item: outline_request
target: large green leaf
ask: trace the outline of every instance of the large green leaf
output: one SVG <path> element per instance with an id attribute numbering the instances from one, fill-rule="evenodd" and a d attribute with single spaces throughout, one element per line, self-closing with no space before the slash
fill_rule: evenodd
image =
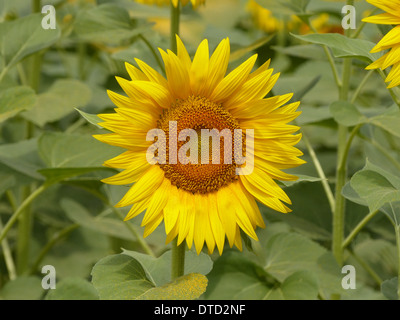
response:
<path id="1" fill-rule="evenodd" d="M 121 153 L 122 149 L 105 144 L 98 141 L 89 135 L 84 135 L 46 132 L 40 137 L 38 143 L 39 154 L 45 162 L 49 168 L 74 168 L 101 167 L 106 160 Z"/>
<path id="2" fill-rule="evenodd" d="M 164 285 L 170 281 L 171 251 L 167 251 L 158 258 L 152 257 L 148 255 L 133 251 L 124 250 L 123 253 L 132 257 L 141 263 L 149 278 L 152 282 L 158 286 Z M 185 258 L 185 269 L 184 274 L 195 273 L 206 275 L 211 271 L 213 264 L 212 260 L 207 254 L 201 253 L 198 255 L 192 251 L 186 251 Z"/>
<path id="3" fill-rule="evenodd" d="M 148 25 L 137 29 L 131 20 L 128 11 L 122 7 L 111 3 L 107 3 L 85 10 L 80 11 L 77 16 L 74 25 L 74 31 L 78 38 L 86 41 L 108 43 L 118 43 L 123 40 L 131 38 L 148 29 Z"/>
<path id="4" fill-rule="evenodd" d="M 75 277 L 71 277 L 63 279 L 56 284 L 56 289 L 52 290 L 49 290 L 45 297 L 45 300 L 99 300 L 98 295 L 96 290 L 90 282 L 84 279 Z"/>
<path id="5" fill-rule="evenodd" d="M 385 177 L 379 173 L 375 171 L 369 170 L 363 170 L 358 172 L 352 177 L 351 182 L 351 186 L 359 195 L 362 198 L 366 201 L 371 212 L 376 211 L 384 205 L 393 202 L 400 201 L 400 189 L 396 187 Z"/>
<path id="6" fill-rule="evenodd" d="M 27 110 L 31 108 L 35 105 L 36 101 L 36 95 L 34 91 L 30 87 L 22 86 L 16 86 L 18 87 L 13 87 L 0 91 L 0 123 L 16 115 L 23 110 Z"/>
<path id="7" fill-rule="evenodd" d="M 42 287 L 40 278 L 36 276 L 20 276 L 14 280 L 7 282 L 4 286 L 0 291 L 0 299 L 9 300 L 39 300 L 45 291 Z"/>
<path id="8" fill-rule="evenodd" d="M 123 254 L 109 256 L 102 259 L 93 267 L 92 274 L 92 283 L 99 293 L 100 299 L 119 300 L 131 300 L 166 299 L 181 300 L 196 299 L 205 291 L 207 284 L 207 278 L 203 275 L 195 273 L 191 273 L 178 278 L 173 281 L 162 286 L 156 286 L 147 276 L 146 272 L 140 263 L 131 256 Z"/>
<path id="9" fill-rule="evenodd" d="M 4 22 L 0 24 L 0 54 L 4 60 L 4 67 L 3 71 L 9 68 L 17 63 L 25 57 L 33 53 L 50 46 L 56 42 L 59 38 L 61 33 L 61 29 L 57 27 L 56 29 L 43 29 L 41 22 L 44 16 L 39 13 L 38 14 L 34 14 L 8 22 Z"/>
<path id="10" fill-rule="evenodd" d="M 397 277 L 396 277 L 389 280 L 385 280 L 381 285 L 381 289 L 382 293 L 387 299 L 392 300 L 397 300 L 399 299 L 398 294 L 398 282 L 399 282 Z"/>
<path id="11" fill-rule="evenodd" d="M 47 123 L 57 121 L 74 111 L 74 108 L 86 105 L 91 100 L 91 91 L 89 87 L 81 81 L 73 79 L 62 79 L 54 82 L 47 92 L 39 94 L 35 106 L 28 111 L 22 113 L 23 117 L 42 127 Z"/>
<path id="12" fill-rule="evenodd" d="M 141 295 L 137 297 L 137 300 L 193 300 L 199 298 L 205 291 L 208 283 L 207 279 L 204 275 L 195 273 L 191 273 L 180 277 L 171 282 L 160 287 L 151 288 L 147 291 Z"/>
<path id="13" fill-rule="evenodd" d="M 74 222 L 84 227 L 103 234 L 132 241 L 135 241 L 136 239 L 128 229 L 126 224 L 130 223 L 118 219 L 114 219 L 110 217 L 97 216 L 93 216 L 86 208 L 74 201 L 69 199 L 61 199 L 61 206 L 64 210 L 69 218 Z M 132 225 L 133 229 L 137 226 Z"/>
<path id="14" fill-rule="evenodd" d="M 336 122 L 342 125 L 347 126 L 354 126 L 358 124 L 366 122 L 368 119 L 357 109 L 355 105 L 345 101 L 338 101 L 330 104 L 330 111 L 332 115 Z"/>
<path id="15" fill-rule="evenodd" d="M 369 63 L 376 60 L 381 55 L 370 53 L 371 49 L 376 45 L 370 41 L 359 39 L 353 39 L 349 38 L 337 33 L 328 34 L 319 34 L 297 35 L 292 35 L 301 40 L 312 43 L 321 45 L 325 45 L 331 48 L 333 53 L 335 57 L 339 58 L 343 58 L 348 57 L 357 58 L 365 61 Z"/>
<path id="16" fill-rule="evenodd" d="M 98 292 L 100 299 L 107 300 L 133 300 L 140 296 L 149 290 L 155 287 L 153 283 L 148 279 L 144 270 L 140 263 L 132 257 L 121 254 L 116 254 L 104 258 L 97 262 L 92 271 L 92 283 Z"/>

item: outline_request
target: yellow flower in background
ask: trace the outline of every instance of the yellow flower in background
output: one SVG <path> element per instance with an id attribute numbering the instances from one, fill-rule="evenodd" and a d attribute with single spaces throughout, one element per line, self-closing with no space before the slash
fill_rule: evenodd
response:
<path id="1" fill-rule="evenodd" d="M 264 32 L 271 33 L 281 29 L 284 27 L 284 23 L 280 20 L 273 16 L 272 12 L 258 4 L 255 0 L 249 0 L 247 4 L 247 9 L 250 13 L 256 27 Z"/>
<path id="2" fill-rule="evenodd" d="M 177 7 L 179 2 L 180 1 L 183 6 L 187 5 L 189 2 L 189 0 L 134 0 L 139 3 L 151 5 L 166 6 L 170 5 L 171 1 L 175 7 Z M 198 7 L 200 5 L 205 3 L 205 0 L 190 0 L 191 3 L 194 8 Z"/>
<path id="3" fill-rule="evenodd" d="M 375 69 L 380 68 L 383 70 L 391 66 L 393 66 L 385 81 L 390 83 L 387 88 L 392 88 L 400 85 L 400 9 L 400 0 L 366 0 L 371 4 L 387 12 L 362 19 L 366 22 L 378 24 L 382 24 L 397 25 L 381 39 L 375 47 L 370 51 L 373 53 L 388 50 L 390 50 L 380 58 L 368 66 L 367 69 Z"/>
<path id="4" fill-rule="evenodd" d="M 116 77 L 126 96 L 109 91 L 109 96 L 116 106 L 115 113 L 98 115 L 103 121 L 100 125 L 113 132 L 94 136 L 100 141 L 127 149 L 124 153 L 105 162 L 106 166 L 124 170 L 114 176 L 104 179 L 105 183 L 116 185 L 132 185 L 117 205 L 119 207 L 132 206 L 125 220 L 135 217 L 145 210 L 142 222 L 145 237 L 152 233 L 163 220 L 168 243 L 177 237 L 178 245 L 186 240 L 189 249 L 194 244 L 198 254 L 206 243 L 211 254 L 217 246 L 220 255 L 223 250 L 226 236 L 230 245 L 242 249 L 240 229 L 252 238 L 257 239 L 255 229 L 265 225 L 255 200 L 277 211 L 285 213 L 292 211 L 283 203 L 291 204 L 290 199 L 274 180 L 290 181 L 298 178 L 281 171 L 305 163 L 299 157 L 303 153 L 293 146 L 301 140 L 301 134 L 294 134 L 300 127 L 287 124 L 297 117 L 299 102 L 288 103 L 294 94 L 265 98 L 280 76 L 269 69 L 270 60 L 252 72 L 258 55 L 253 56 L 226 75 L 230 54 L 229 38 L 222 40 L 210 58 L 208 40 L 202 40 L 192 60 L 179 37 L 177 37 L 177 54 L 159 49 L 165 65 L 166 78 L 141 60 L 135 60 L 140 68 L 126 64 L 131 80 Z M 254 157 L 254 168 L 249 175 L 237 175 L 237 170 L 243 167 L 231 153 L 231 162 L 225 161 L 225 149 L 220 149 L 222 162 L 213 164 L 215 148 L 201 154 L 208 160 L 199 164 L 172 161 L 170 153 L 174 146 L 181 149 L 186 141 L 176 139 L 171 133 L 178 133 L 185 129 L 191 129 L 198 132 L 204 129 L 235 132 L 239 130 L 253 129 L 254 146 L 235 140 L 232 144 L 224 138 L 224 146 L 242 146 L 245 154 Z M 155 128 L 165 132 L 166 139 L 163 149 L 168 161 L 150 164 L 147 159 L 149 147 L 154 146 L 155 140 L 147 141 L 147 134 Z M 195 146 L 202 146 L 201 137 Z"/>

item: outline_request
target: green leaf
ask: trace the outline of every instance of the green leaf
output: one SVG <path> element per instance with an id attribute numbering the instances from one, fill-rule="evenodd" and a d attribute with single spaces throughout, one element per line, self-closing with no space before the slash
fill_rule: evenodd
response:
<path id="1" fill-rule="evenodd" d="M 330 106 L 330 111 L 332 115 L 336 122 L 342 125 L 347 126 L 354 126 L 361 123 L 367 122 L 368 120 L 354 105 L 349 102 L 343 101 L 335 101 Z"/>
<path id="2" fill-rule="evenodd" d="M 115 255 L 107 256 L 95 264 L 92 271 L 92 283 L 98 292 L 99 296 L 101 300 L 133 300 L 144 294 L 150 289 L 154 288 L 154 284 L 147 278 L 145 271 L 139 262 L 132 257 L 122 254 L 117 254 Z"/>
<path id="3" fill-rule="evenodd" d="M 37 13 L 39 14 L 34 14 L 8 22 L 4 22 L 0 24 L 0 53 L 4 60 L 4 64 L 5 68 L 9 68 L 17 63 L 25 57 L 33 53 L 50 46 L 58 40 L 62 32 L 58 26 L 56 29 L 43 29 L 41 23 L 44 15 Z"/>
<path id="4" fill-rule="evenodd" d="M 20 276 L 14 280 L 6 283 L 0 292 L 0 299 L 9 300 L 39 300 L 45 291 L 42 287 L 40 278 L 35 276 Z"/>
<path id="5" fill-rule="evenodd" d="M 285 300 L 313 300 L 317 299 L 318 293 L 318 280 L 314 274 L 310 271 L 301 271 L 293 273 L 290 277 L 286 278 L 281 287 L 282 292 Z"/>
<path id="6" fill-rule="evenodd" d="M 325 45 L 331 48 L 334 56 L 337 58 L 343 58 L 348 57 L 357 58 L 361 60 L 365 61 L 369 63 L 379 58 L 381 54 L 374 54 L 370 53 L 371 49 L 376 45 L 372 42 L 360 39 L 352 39 L 337 33 L 328 34 L 319 34 L 297 35 L 291 34 L 295 37 L 301 40 L 312 43 L 321 45 Z"/>
<path id="7" fill-rule="evenodd" d="M 121 153 L 121 148 L 110 146 L 104 143 L 98 141 L 90 135 L 83 135 L 60 133 L 56 133 L 46 132 L 39 138 L 38 145 L 39 153 L 42 158 L 49 168 L 77 168 L 100 167 L 103 165 L 104 161 L 113 157 Z"/>
<path id="8" fill-rule="evenodd" d="M 339 294 L 343 293 L 340 284 L 341 275 L 339 266 L 335 262 L 333 257 L 327 250 L 316 243 L 301 235 L 294 233 L 281 233 L 271 237 L 265 247 L 266 257 L 264 265 L 264 270 L 278 280 L 282 282 L 289 276 L 295 272 L 307 270 L 313 272 L 316 276 L 318 280 L 320 293 L 328 299 L 333 294 Z"/>
<path id="9" fill-rule="evenodd" d="M 284 186 L 289 187 L 295 185 L 299 183 L 306 182 L 315 182 L 322 181 L 322 179 L 318 177 L 314 177 L 306 175 L 297 175 L 298 179 L 294 181 L 281 181 L 281 182 Z"/>
<path id="10" fill-rule="evenodd" d="M 99 171 L 111 171 L 115 173 L 114 169 L 109 168 L 105 167 L 89 167 L 87 168 L 51 168 L 39 169 L 38 172 L 46 178 L 46 182 L 50 184 L 56 183 L 74 177 L 82 175 L 88 173 Z"/>
<path id="11" fill-rule="evenodd" d="M 170 281 L 171 251 L 167 251 L 158 258 L 152 257 L 148 255 L 133 251 L 123 250 L 123 254 L 131 256 L 141 263 L 149 279 L 158 286 L 164 285 Z M 201 252 L 198 256 L 195 252 L 187 250 L 185 256 L 185 269 L 184 274 L 195 273 L 206 275 L 212 270 L 213 263 L 210 256 Z"/>
<path id="12" fill-rule="evenodd" d="M 396 277 L 389 280 L 385 280 L 381 285 L 381 291 L 382 293 L 387 299 L 392 300 L 397 300 L 399 299 L 398 294 L 398 278 Z"/>
<path id="13" fill-rule="evenodd" d="M 74 31 L 78 38 L 85 41 L 117 44 L 123 40 L 131 38 L 149 29 L 149 24 L 140 28 L 135 28 L 135 27 L 131 20 L 127 10 L 120 6 L 109 3 L 108 4 L 104 4 L 85 10 L 79 11 L 74 24 Z"/>
<path id="14" fill-rule="evenodd" d="M 387 115 L 383 115 L 374 117 L 370 119 L 370 123 L 384 130 L 397 137 L 400 137 L 400 125 L 399 127 L 400 119 L 400 113 L 391 116 Z"/>
<path id="15" fill-rule="evenodd" d="M 138 297 L 137 296 L 137 300 L 193 300 L 198 298 L 206 291 L 207 283 L 207 279 L 204 275 L 195 273 L 191 273 L 180 277 L 176 279 L 172 282 L 167 284 L 160 287 L 152 288 L 147 291 Z"/>
<path id="16" fill-rule="evenodd" d="M 57 121 L 69 114 L 77 107 L 86 105 L 91 100 L 91 91 L 89 87 L 81 81 L 73 79 L 61 79 L 54 82 L 47 92 L 38 95 L 38 98 L 35 106 L 28 111 L 22 113 L 22 116 L 28 120 L 42 127 L 47 123 Z"/>
<path id="17" fill-rule="evenodd" d="M 36 101 L 36 95 L 34 91 L 30 87 L 22 86 L 18 86 L 5 89 L 0 92 L 0 123 L 16 115 L 20 112 L 31 108 L 35 105 Z"/>
<path id="18" fill-rule="evenodd" d="M 227 251 L 215 261 L 213 269 L 208 276 L 209 282 L 207 290 L 204 295 L 205 299 L 217 300 L 259 300 L 265 298 L 276 283 L 263 269 L 255 263 L 247 259 L 243 254 L 232 251 Z"/>
<path id="19" fill-rule="evenodd" d="M 79 108 L 75 108 L 85 120 L 86 120 L 90 123 L 94 125 L 98 128 L 102 129 L 104 128 L 97 124 L 104 121 L 98 117 L 98 116 L 94 114 L 90 114 L 78 109 Z"/>
<path id="20" fill-rule="evenodd" d="M 40 161 L 37 148 L 37 139 L 24 140 L 14 143 L 0 145 L 0 172 L 2 172 L 1 168 L 3 165 L 8 173 L 12 173 L 15 177 L 17 182 L 25 182 L 26 178 L 28 183 L 31 179 L 38 180 L 44 180 L 42 176 L 36 171 L 43 168 L 43 163 Z"/>
<path id="21" fill-rule="evenodd" d="M 356 173 L 352 178 L 350 182 L 352 187 L 358 194 L 362 198 L 366 201 L 371 212 L 378 210 L 380 208 L 387 203 L 398 201 L 400 201 L 400 190 L 394 186 L 390 181 L 383 176 L 377 172 L 369 170 L 363 170 Z"/>
<path id="22" fill-rule="evenodd" d="M 45 297 L 45 300 L 98 300 L 99 298 L 96 290 L 91 283 L 84 279 L 72 277 L 63 279 L 56 284 L 56 289 L 52 290 L 48 290 L 48 292 Z"/>
<path id="23" fill-rule="evenodd" d="M 283 47 L 279 46 L 271 46 L 272 49 L 283 54 L 290 56 L 297 57 L 305 59 L 318 60 L 325 60 L 326 56 L 321 47 L 317 45 L 313 44 L 308 44 L 304 45 L 299 45 Z"/>
<path id="24" fill-rule="evenodd" d="M 86 208 L 74 201 L 69 199 L 61 199 L 61 207 L 66 213 L 69 219 L 83 227 L 93 230 L 93 231 L 102 233 L 106 235 L 119 238 L 124 239 L 131 241 L 136 241 L 136 239 L 128 229 L 126 224 L 131 222 L 125 222 L 121 220 L 108 217 L 99 216 L 97 217 L 92 215 Z M 134 224 L 132 227 L 137 228 Z"/>

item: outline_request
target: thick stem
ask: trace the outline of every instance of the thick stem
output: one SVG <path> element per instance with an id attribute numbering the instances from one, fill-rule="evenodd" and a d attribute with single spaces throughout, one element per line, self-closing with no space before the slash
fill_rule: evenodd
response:
<path id="1" fill-rule="evenodd" d="M 343 265 L 343 251 L 342 247 L 344 236 L 345 199 L 341 193 L 342 189 L 346 182 L 347 174 L 347 159 L 346 155 L 348 128 L 340 124 L 338 126 L 338 151 L 337 160 L 336 177 L 335 200 L 335 211 L 333 215 L 333 224 L 332 252 L 339 265 Z M 339 100 L 344 101 L 349 101 L 349 90 L 352 60 L 351 58 L 345 58 L 343 64 L 342 85 L 339 96 Z M 352 0 L 347 2 L 351 4 Z M 343 160 L 345 156 L 346 160 Z"/>
<path id="2" fill-rule="evenodd" d="M 185 255 L 186 244 L 184 242 L 179 245 L 177 245 L 177 238 L 175 238 L 172 244 L 172 254 L 171 275 L 171 280 L 173 280 L 179 277 L 184 275 Z"/>

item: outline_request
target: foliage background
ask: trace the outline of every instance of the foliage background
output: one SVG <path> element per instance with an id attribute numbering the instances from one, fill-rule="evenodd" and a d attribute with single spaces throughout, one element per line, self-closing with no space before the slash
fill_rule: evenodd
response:
<path id="1" fill-rule="evenodd" d="M 305 137 L 299 146 L 304 151 L 307 164 L 293 171 L 301 176 L 300 181 L 283 186 L 293 202 L 293 213 L 282 215 L 260 205 L 268 228 L 256 231 L 261 241 L 255 244 L 246 238 L 243 252 L 227 248 L 222 255 L 187 252 L 185 273 L 206 276 L 209 282 L 206 291 L 203 277 L 190 276 L 169 285 L 170 254 L 162 226 L 143 241 L 140 217 L 123 223 L 127 208 L 117 209 L 113 207 L 126 191 L 126 187 L 104 185 L 99 180 L 114 173 L 102 166 L 103 161 L 120 153 L 119 149 L 97 142 L 91 135 L 104 131 L 96 126 L 96 113 L 111 111 L 113 106 L 105 90 L 121 92 L 113 76 L 129 77 L 124 68 L 124 61 L 134 64 L 137 57 L 162 72 L 156 47 L 169 48 L 169 8 L 143 5 L 130 0 L 103 1 L 75 0 L 43 1 L 5 0 L 0 3 L 0 226 L 3 236 L 0 251 L 0 299 L 120 299 L 173 297 L 214 299 L 397 299 L 399 260 L 399 210 L 400 193 L 399 110 L 393 99 L 398 93 L 396 88 L 389 94 L 379 73 L 363 70 L 375 57 L 368 52 L 388 29 L 361 24 L 362 17 L 369 15 L 374 8 L 365 1 L 356 1 L 357 26 L 363 28 L 358 39 L 346 39 L 326 34 L 334 32 L 344 33 L 341 27 L 343 1 L 258 1 L 270 9 L 279 22 L 278 27 L 265 31 L 253 18 L 246 0 L 210 0 L 195 11 L 189 6 L 182 9 L 181 36 L 191 55 L 203 38 L 208 38 L 211 49 L 223 38 L 230 37 L 232 55 L 230 69 L 255 52 L 259 54 L 258 64 L 272 57 L 272 67 L 281 74 L 272 94 L 295 93 L 295 99 L 301 99 L 301 115 L 297 121 Z M 332 253 L 332 211 L 314 161 L 318 159 L 332 191 L 336 183 L 338 123 L 352 129 L 358 126 L 348 156 L 348 180 L 341 193 L 347 198 L 344 231 L 346 237 L 361 223 L 365 222 L 344 251 L 344 264 L 354 265 L 357 272 L 357 290 L 344 290 L 341 285 L 343 274 Z M 325 49 L 322 45 L 326 45 L 341 73 L 342 58 L 353 57 L 353 66 L 350 81 L 351 103 L 338 103 L 338 92 Z M 54 31 L 41 28 L 42 13 L 35 13 L 46 3 L 56 7 L 57 27 Z M 41 287 L 41 267 L 49 264 L 56 268 L 58 289 L 46 291 Z M 293 14 L 308 17 L 304 12 L 311 13 L 311 20 L 320 35 L 309 35 L 314 32 L 298 18 L 293 24 Z M 193 295 L 173 296 L 189 285 L 196 289 Z"/>

